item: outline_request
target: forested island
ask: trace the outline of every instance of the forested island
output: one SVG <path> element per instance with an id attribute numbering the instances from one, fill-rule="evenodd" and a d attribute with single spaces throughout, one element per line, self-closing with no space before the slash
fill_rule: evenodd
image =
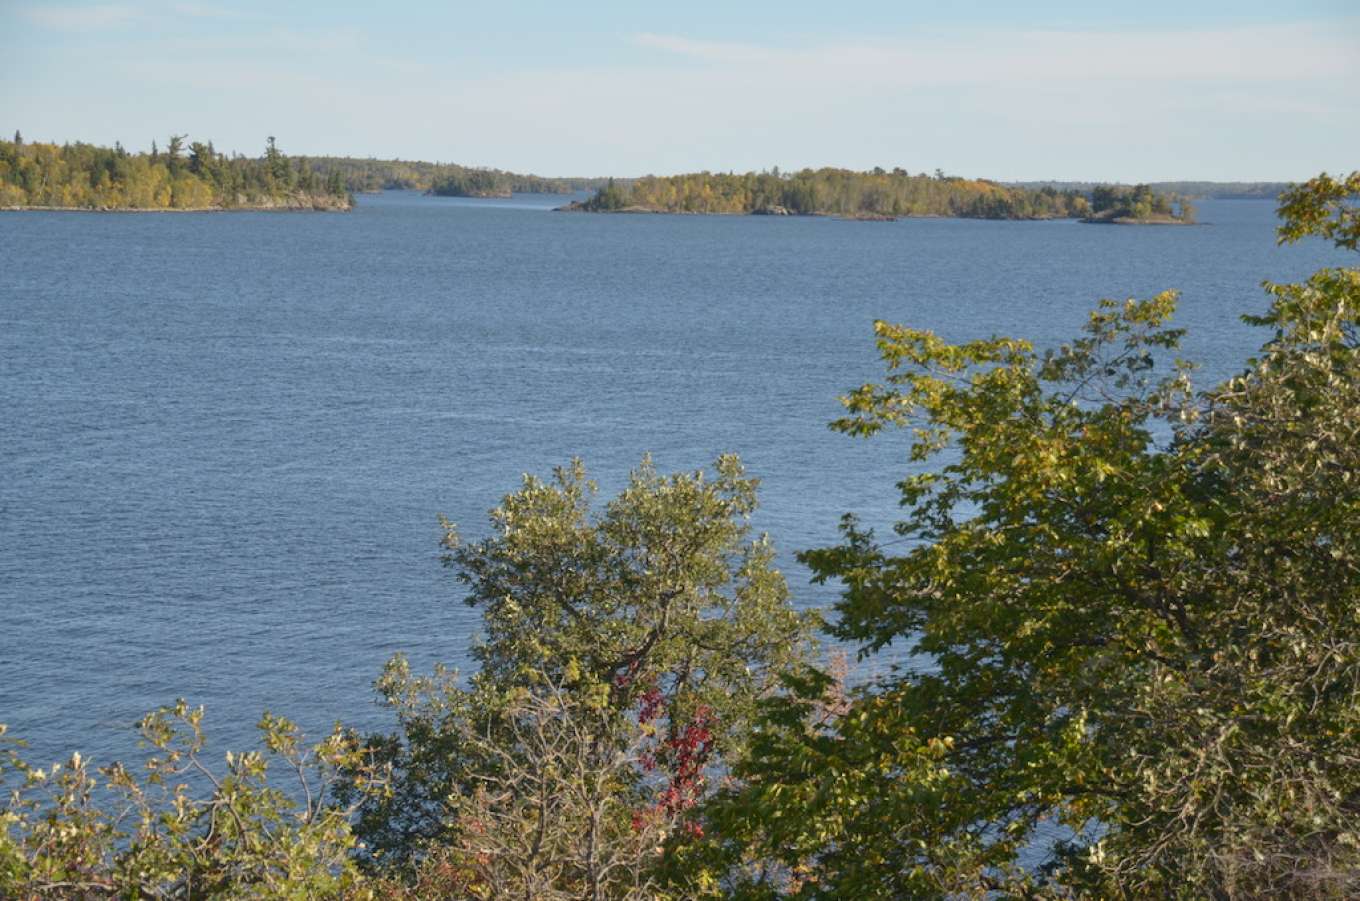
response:
<path id="1" fill-rule="evenodd" d="M 776 168 L 766 172 L 738 174 L 705 172 L 661 177 L 647 176 L 626 184 L 610 180 L 592 198 L 562 208 L 574 211 L 797 215 L 824 215 L 863 219 L 889 219 L 912 216 L 1000 219 L 1044 219 L 1082 217 L 1091 213 L 1089 200 L 1079 192 L 1044 188 L 1036 190 L 1009 187 L 993 181 L 943 175 L 912 174 L 902 169 L 859 171 L 831 168 L 782 173 Z"/>
<path id="2" fill-rule="evenodd" d="M 345 157 L 311 157 L 308 162 L 320 174 L 338 173 L 347 189 L 355 193 L 369 193 L 385 190 L 418 190 L 442 196 L 507 197 L 514 193 L 564 194 L 601 188 L 608 179 L 579 177 L 551 178 L 490 168 L 480 168 L 448 163 Z"/>
<path id="3" fill-rule="evenodd" d="M 0 209 L 147 210 L 350 210 L 354 201 L 338 171 L 322 172 L 305 158 L 291 158 L 282 153 L 271 136 L 262 156 L 254 158 L 217 152 L 211 141 L 186 143 L 186 135 L 171 135 L 163 151 L 153 140 L 149 152 L 130 152 L 120 144 L 107 148 L 81 142 L 62 144 L 28 142 L 16 131 L 13 141 L 0 141 Z"/>
<path id="4" fill-rule="evenodd" d="M 1091 213 L 1081 220 L 1086 223 L 1103 224 L 1165 224 L 1174 225 L 1193 224 L 1195 220 L 1195 210 L 1190 200 L 1178 195 L 1155 192 L 1147 185 L 1141 184 L 1130 188 L 1121 186 L 1099 185 L 1091 191 Z"/>

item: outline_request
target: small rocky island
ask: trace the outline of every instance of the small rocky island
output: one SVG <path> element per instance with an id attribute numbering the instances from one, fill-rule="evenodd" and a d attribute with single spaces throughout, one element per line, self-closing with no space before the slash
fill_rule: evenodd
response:
<path id="1" fill-rule="evenodd" d="M 1184 197 L 1153 192 L 1149 186 L 1141 184 L 1133 187 L 1104 185 L 1095 186 L 1091 193 L 1091 213 L 1081 218 L 1081 222 L 1091 224 L 1135 225 L 1187 225 L 1195 223 L 1195 210 L 1190 201 Z"/>

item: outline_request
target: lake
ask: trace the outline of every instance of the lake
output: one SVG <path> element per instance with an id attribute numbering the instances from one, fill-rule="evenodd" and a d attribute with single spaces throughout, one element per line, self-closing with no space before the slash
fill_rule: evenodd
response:
<path id="1" fill-rule="evenodd" d="M 1202 386 L 1236 370 L 1267 335 L 1237 320 L 1266 306 L 1260 280 L 1294 281 L 1342 257 L 1319 243 L 1277 249 L 1271 202 L 1202 202 L 1199 228 L 1169 228 L 923 219 L 880 224 L 817 218 L 565 215 L 547 211 L 563 197 L 463 200 L 396 192 L 363 197 L 353 214 L 0 214 L 0 718 L 45 761 L 79 749 L 103 763 L 136 748 L 132 725 L 143 713 L 180 695 L 205 706 L 214 750 L 246 746 L 265 707 L 322 731 L 337 719 L 369 729 L 387 724 L 368 687 L 392 652 L 406 651 L 418 666 L 463 663 L 479 619 L 439 561 L 437 514 L 447 514 L 468 538 L 484 534 L 486 511 L 521 478 L 581 456 L 608 495 L 648 450 L 662 471 L 702 467 L 723 451 L 738 452 L 763 485 L 758 527 L 772 533 L 799 606 L 826 606 L 835 589 L 811 587 L 791 552 L 834 542 L 839 515 L 853 509 L 875 524 L 891 523 L 907 445 L 903 434 L 861 442 L 828 431 L 840 393 L 879 374 L 871 328 L 876 317 L 933 328 L 952 340 L 1010 333 L 1050 345 L 1076 334 L 1095 300 L 1181 289 L 1187 356 L 1203 362 Z"/>

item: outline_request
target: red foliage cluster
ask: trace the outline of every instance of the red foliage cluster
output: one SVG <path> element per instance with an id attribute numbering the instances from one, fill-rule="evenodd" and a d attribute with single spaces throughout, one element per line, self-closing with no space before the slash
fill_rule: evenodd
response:
<path id="1" fill-rule="evenodd" d="M 643 692 L 639 699 L 639 723 L 649 723 L 657 719 L 663 709 L 664 703 L 664 697 L 660 689 L 653 685 Z"/>
<path id="2" fill-rule="evenodd" d="M 660 803 L 672 814 L 689 808 L 697 801 L 703 785 L 703 770 L 712 751 L 713 737 L 711 726 L 713 722 L 713 709 L 706 705 L 700 705 L 689 722 L 678 730 L 674 730 L 665 742 L 667 754 L 672 764 L 671 783 L 663 794 Z"/>
<path id="3" fill-rule="evenodd" d="M 707 705 L 700 705 L 688 722 L 678 726 L 673 722 L 668 736 L 656 751 L 644 753 L 640 758 L 644 771 L 653 772 L 664 763 L 669 773 L 668 783 L 651 810 L 635 812 L 632 819 L 634 830 L 641 830 L 650 819 L 658 816 L 673 817 L 693 807 L 699 799 L 704 785 L 704 771 L 713 751 L 715 717 L 713 709 Z M 651 686 L 639 696 L 639 722 L 652 723 L 664 713 L 665 697 L 657 687 Z M 701 837 L 704 831 L 698 821 L 685 822 L 684 828 L 693 837 Z"/>

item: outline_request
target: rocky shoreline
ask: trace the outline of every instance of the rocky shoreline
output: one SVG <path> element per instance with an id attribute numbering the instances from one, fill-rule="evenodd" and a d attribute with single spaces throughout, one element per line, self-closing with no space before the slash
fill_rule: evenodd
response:
<path id="1" fill-rule="evenodd" d="M 773 216 L 834 218 L 849 221 L 873 221 L 892 222 L 901 217 L 877 213 L 844 214 L 831 212 L 797 213 L 782 206 L 761 207 L 747 211 L 719 212 L 659 209 L 637 205 L 626 206 L 614 209 L 591 209 L 586 202 L 577 200 L 559 207 L 552 208 L 554 212 L 619 214 L 639 214 L 697 216 L 703 215 L 722 216 Z"/>
<path id="2" fill-rule="evenodd" d="M 1086 224 L 1124 225 L 1177 226 L 1185 226 L 1199 224 L 1195 222 L 1168 215 L 1157 215 L 1150 217 L 1111 216 L 1098 214 L 1081 218 L 1077 221 Z"/>
<path id="3" fill-rule="evenodd" d="M 1133 226 L 1190 226 L 1200 224 L 1193 222 L 1188 222 L 1177 219 L 1141 219 L 1129 217 L 1101 218 L 1093 218 L 1087 217 L 1077 220 L 1081 223 L 1085 224 Z"/>
<path id="4" fill-rule="evenodd" d="M 602 213 L 648 214 L 661 214 L 669 212 L 641 206 L 627 206 L 615 209 L 605 210 L 591 209 L 585 202 L 576 200 L 562 206 L 553 208 L 553 212 Z"/>

